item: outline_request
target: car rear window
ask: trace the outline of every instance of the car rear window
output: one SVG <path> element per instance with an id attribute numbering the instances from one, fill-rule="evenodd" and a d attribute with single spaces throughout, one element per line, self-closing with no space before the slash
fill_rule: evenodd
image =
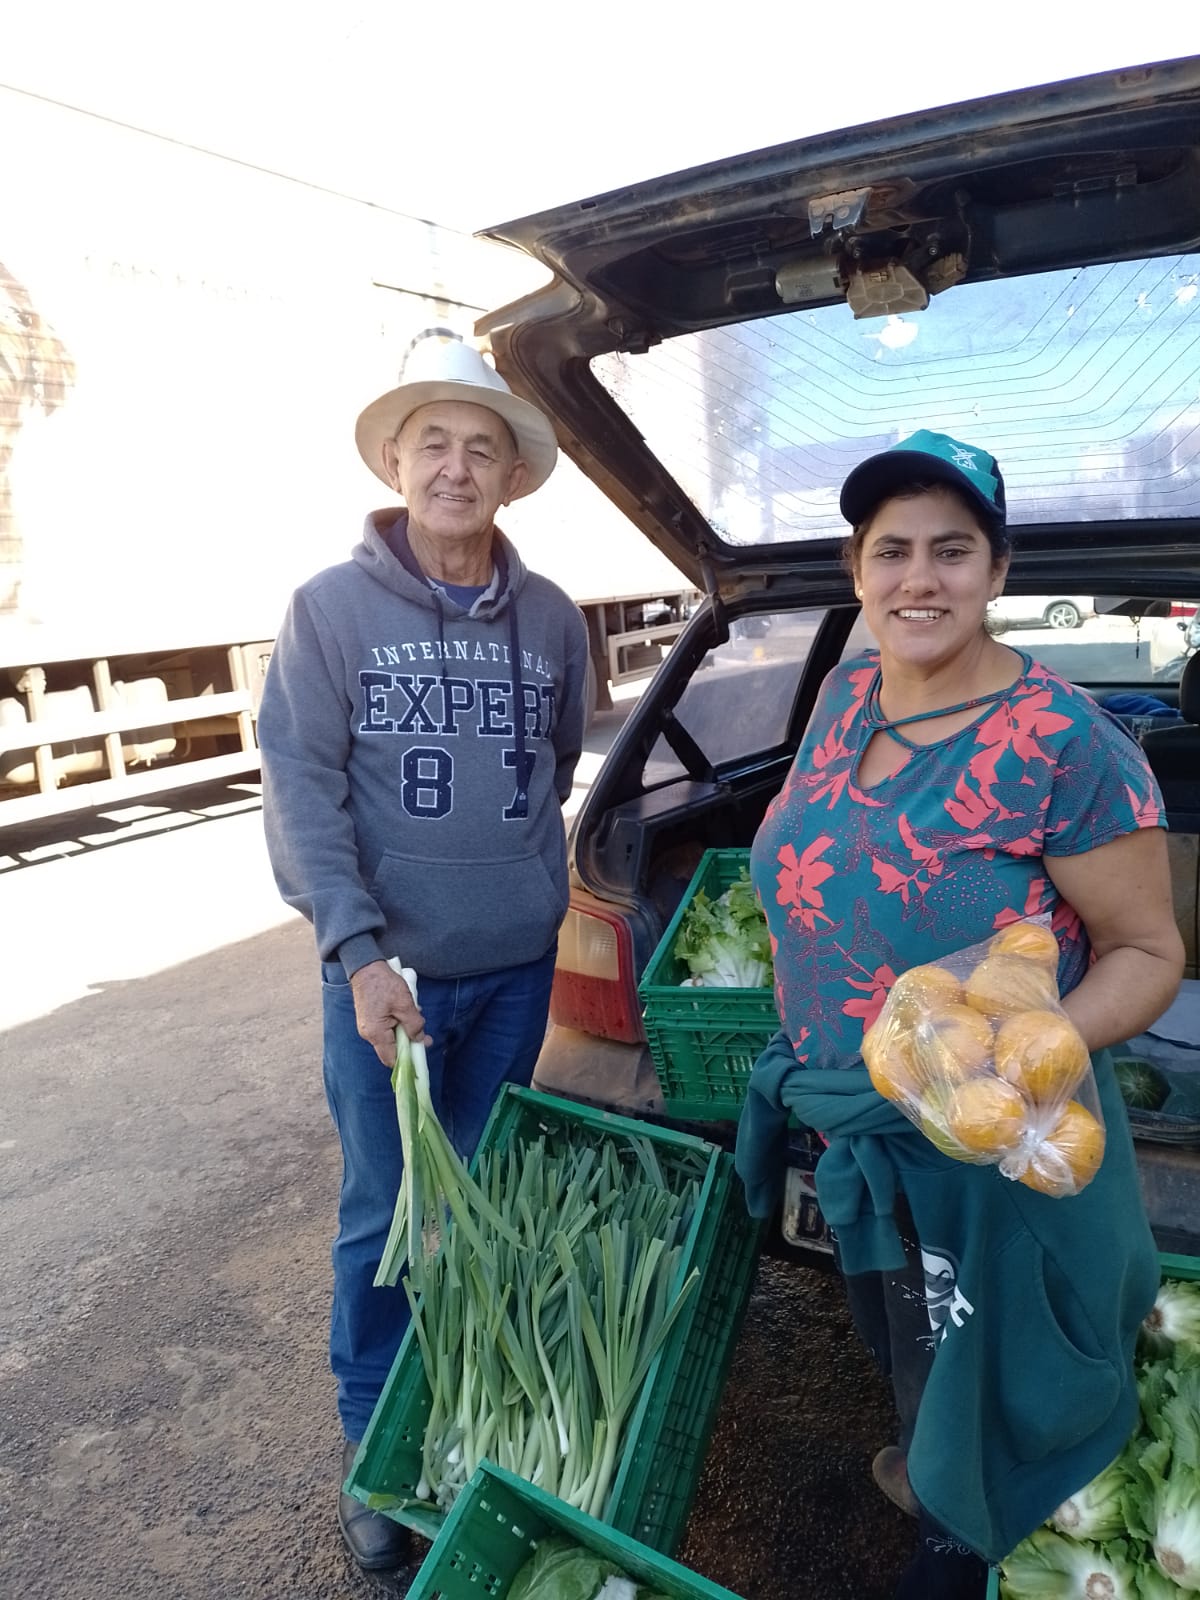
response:
<path id="1" fill-rule="evenodd" d="M 1200 515 L 1200 256 L 1191 254 L 963 285 L 944 291 L 921 312 L 855 321 L 844 303 L 677 337 L 638 355 L 612 354 L 595 359 L 592 370 L 722 538 L 734 546 L 797 540 L 846 531 L 837 509 L 839 486 L 857 461 L 925 426 L 986 447 L 1000 459 L 1013 523 L 1180 517 Z"/>

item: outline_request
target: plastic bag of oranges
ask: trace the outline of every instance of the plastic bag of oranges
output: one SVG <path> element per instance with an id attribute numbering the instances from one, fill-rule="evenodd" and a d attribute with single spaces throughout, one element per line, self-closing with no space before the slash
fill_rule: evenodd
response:
<path id="1" fill-rule="evenodd" d="M 989 939 L 935 962 L 909 969 L 897 979 L 877 1020 L 864 1036 L 862 1053 L 876 1091 L 897 1105 L 943 1153 L 967 1162 L 998 1165 L 1006 1176 L 1056 1198 L 1079 1193 L 1094 1176 L 1104 1155 L 1105 1133 L 1090 1057 L 1083 1040 L 1061 1008 L 1056 982 L 1058 946 L 1047 916 L 1012 922 Z"/>

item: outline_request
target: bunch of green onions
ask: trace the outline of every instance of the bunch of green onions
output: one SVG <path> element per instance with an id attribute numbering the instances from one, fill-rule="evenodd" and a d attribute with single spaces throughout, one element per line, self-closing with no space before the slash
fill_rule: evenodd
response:
<path id="1" fill-rule="evenodd" d="M 447 1508 L 485 1457 L 593 1516 L 602 1516 L 611 1491 L 625 1430 L 651 1366 L 700 1276 L 695 1269 L 677 1288 L 683 1251 L 699 1200 L 705 1165 L 699 1153 L 674 1151 L 666 1173 L 650 1138 L 607 1136 L 581 1126 L 561 1135 L 544 1131 L 480 1155 L 476 1182 L 452 1149 L 432 1110 L 421 1046 L 400 1047 L 394 1080 L 405 1158 L 405 1178 L 377 1282 L 396 1282 L 407 1250 L 405 1286 L 432 1401 L 423 1441 L 418 1500 Z"/>
<path id="2" fill-rule="evenodd" d="M 699 1276 L 694 1270 L 676 1293 L 673 1284 L 700 1189 L 695 1178 L 679 1194 L 668 1188 L 649 1140 L 630 1140 L 636 1167 L 624 1160 L 614 1140 L 554 1147 L 545 1136 L 481 1155 L 479 1175 L 491 1208 L 519 1230 L 516 1243 L 481 1219 L 486 1248 L 473 1251 L 465 1232 L 449 1228 L 442 1250 L 427 1269 L 421 1299 L 406 1285 L 433 1403 L 424 1438 L 419 1497 L 448 1507 L 484 1456 L 593 1516 L 601 1516 L 612 1485 L 624 1431 L 650 1366 Z"/>
<path id="3" fill-rule="evenodd" d="M 495 1233 L 515 1244 L 517 1235 L 490 1205 L 468 1172 L 441 1125 L 432 1102 L 425 1044 L 411 1040 L 399 1026 L 396 1030 L 396 1057 L 391 1080 L 396 1102 L 403 1156 L 401 1184 L 390 1230 L 373 1285 L 394 1286 L 407 1259 L 409 1282 L 418 1293 L 424 1289 L 427 1267 L 437 1251 L 448 1213 L 477 1250 L 487 1249 L 473 1216 L 484 1218 Z M 405 980 L 416 1002 L 417 974 L 394 959 L 387 963 Z"/>

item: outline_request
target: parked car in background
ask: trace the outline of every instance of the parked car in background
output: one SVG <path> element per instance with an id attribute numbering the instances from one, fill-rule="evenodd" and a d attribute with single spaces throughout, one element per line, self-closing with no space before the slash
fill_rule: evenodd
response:
<path id="1" fill-rule="evenodd" d="M 1029 596 L 1004 594 L 989 605 L 989 615 L 995 632 L 1002 632 L 1009 628 L 1030 627 L 1061 629 L 1075 629 L 1096 613 L 1092 597 L 1073 595 L 1051 596 Z"/>
<path id="2" fill-rule="evenodd" d="M 551 286 L 479 324 L 512 386 L 555 415 L 564 447 L 705 597 L 616 738 L 571 828 L 572 900 L 560 941 L 550 1032 L 535 1074 L 536 1086 L 647 1116 L 675 1117 L 648 1045 L 638 986 L 706 851 L 745 849 L 788 772 L 826 673 L 868 642 L 844 563 L 838 488 L 853 465 L 923 426 L 986 445 L 1002 461 L 1016 542 L 1006 619 L 1051 627 L 1029 650 L 1115 708 L 1130 704 L 1166 798 L 1176 908 L 1191 980 L 1197 979 L 1200 727 L 1183 715 L 1187 642 L 1170 608 L 1200 595 L 1200 252 L 1200 56 L 848 129 L 671 176 L 514 222 L 493 231 L 552 268 Z M 1170 1143 L 1141 1127 L 1137 1147 L 1150 1216 L 1163 1248 L 1200 1252 L 1200 1123 L 1173 1126 Z M 796 1247 L 828 1248 L 811 1189 L 812 1147 L 798 1131 L 782 1229 Z M 1104 597 L 1103 616 L 1078 628 L 1093 603 L 1075 593 L 1082 580 Z M 742 1040 L 735 1020 L 718 1033 L 727 1059 Z M 704 1124 L 710 1137 L 734 1138 L 729 1118 Z"/>

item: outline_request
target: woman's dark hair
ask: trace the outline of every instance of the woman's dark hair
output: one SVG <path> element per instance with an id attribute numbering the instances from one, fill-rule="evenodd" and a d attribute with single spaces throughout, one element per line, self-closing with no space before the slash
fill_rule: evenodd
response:
<path id="1" fill-rule="evenodd" d="M 1011 553 L 1012 543 L 1010 531 L 1003 521 L 989 517 L 977 504 L 945 482 L 929 480 L 911 482 L 887 495 L 874 506 L 866 517 L 855 526 L 843 549 L 843 559 L 848 572 L 854 572 L 864 540 L 881 507 L 890 500 L 913 498 L 936 491 L 948 492 L 954 495 L 969 514 L 973 522 L 987 538 L 994 563 L 1001 561 Z"/>

